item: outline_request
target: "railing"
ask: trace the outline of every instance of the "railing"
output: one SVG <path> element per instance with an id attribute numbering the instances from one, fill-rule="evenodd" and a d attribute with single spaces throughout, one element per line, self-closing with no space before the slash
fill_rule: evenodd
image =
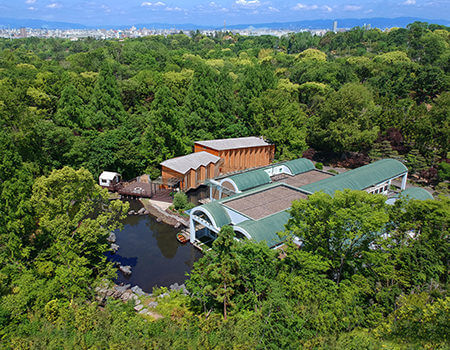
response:
<path id="1" fill-rule="evenodd" d="M 201 224 L 212 231 L 217 233 L 217 229 L 213 226 L 212 225 L 212 224 L 207 221 L 196 215 L 192 215 L 193 220 Z"/>

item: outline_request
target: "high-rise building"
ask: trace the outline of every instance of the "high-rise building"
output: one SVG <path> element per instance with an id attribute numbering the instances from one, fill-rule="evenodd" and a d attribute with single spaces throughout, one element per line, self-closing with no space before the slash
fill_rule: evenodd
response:
<path id="1" fill-rule="evenodd" d="M 335 32 L 336 34 L 337 30 L 337 22 L 336 19 L 333 23 L 333 32 Z"/>
<path id="2" fill-rule="evenodd" d="M 20 28 L 20 37 L 25 38 L 27 37 L 27 32 L 26 28 Z"/>

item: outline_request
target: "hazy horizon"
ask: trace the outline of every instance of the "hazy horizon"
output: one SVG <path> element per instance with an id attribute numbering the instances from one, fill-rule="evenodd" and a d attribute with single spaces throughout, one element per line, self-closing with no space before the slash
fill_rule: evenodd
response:
<path id="1" fill-rule="evenodd" d="M 64 0 L 26 0 L 10 1 L 0 0 L 0 7 L 3 17 L 22 19 L 33 19 L 74 23 L 90 26 L 100 25 L 122 25 L 142 23 L 166 23 L 179 24 L 190 23 L 202 26 L 222 26 L 225 20 L 227 25 L 300 21 L 305 20 L 382 17 L 390 18 L 397 17 L 418 17 L 422 18 L 447 20 L 450 12 L 450 1 L 418 0 L 384 1 L 373 0 L 351 1 L 321 0 L 317 1 L 291 1 L 238 0 L 206 1 L 199 0 L 187 1 L 144 1 L 130 0 L 125 2 L 117 0 L 98 0 L 86 1 Z"/>

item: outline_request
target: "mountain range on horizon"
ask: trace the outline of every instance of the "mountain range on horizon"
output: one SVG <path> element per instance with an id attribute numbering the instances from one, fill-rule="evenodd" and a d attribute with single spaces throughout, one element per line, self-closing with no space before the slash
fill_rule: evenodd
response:
<path id="1" fill-rule="evenodd" d="M 335 19 L 338 23 L 338 28 L 351 28 L 370 24 L 372 28 L 378 28 L 382 29 L 396 27 L 405 27 L 409 24 L 418 21 L 450 26 L 450 21 L 441 19 L 428 19 L 412 17 L 398 17 L 394 18 L 376 17 L 371 18 L 355 18 L 333 19 L 324 19 L 306 20 L 286 22 L 254 23 L 228 25 L 225 29 L 245 29 L 251 27 L 258 29 L 266 28 L 271 29 L 299 30 L 304 29 L 318 29 L 331 28 Z M 219 30 L 224 28 L 212 25 L 201 25 L 189 23 L 181 24 L 157 23 L 142 23 L 121 25 L 88 26 L 83 24 L 33 19 L 0 18 L 0 28 L 21 28 L 23 27 L 37 29 L 123 29 L 133 26 L 137 28 L 162 29 L 197 30 Z"/>

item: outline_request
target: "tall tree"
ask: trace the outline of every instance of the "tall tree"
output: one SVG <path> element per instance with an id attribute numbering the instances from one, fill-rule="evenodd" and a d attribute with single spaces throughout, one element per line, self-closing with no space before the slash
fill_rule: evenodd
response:
<path id="1" fill-rule="evenodd" d="M 319 109 L 317 117 L 311 118 L 310 123 L 311 134 L 310 135 L 312 145 L 318 148 L 326 150 L 332 150 L 336 152 L 359 151 L 367 149 L 375 140 L 378 134 L 379 129 L 374 122 L 377 112 L 372 96 L 369 90 L 362 85 L 352 83 L 343 85 L 339 90 L 330 94 L 324 101 Z"/>
<path id="2" fill-rule="evenodd" d="M 302 153 L 307 149 L 306 140 L 306 115 L 301 109 L 299 103 L 288 93 L 284 91 L 268 90 L 252 102 L 250 109 L 253 111 L 256 128 L 256 132 L 264 137 L 276 146 L 276 155 L 278 159 L 291 159 L 301 157 Z"/>
<path id="3" fill-rule="evenodd" d="M 239 266 L 236 251 L 236 242 L 234 238 L 234 232 L 231 226 L 223 226 L 217 237 L 213 244 L 212 250 L 208 251 L 191 272 L 188 287 L 192 292 L 194 297 L 203 304 L 206 312 L 206 306 L 213 306 L 213 302 L 222 304 L 224 320 L 227 318 L 229 307 L 233 305 L 232 298 L 236 291 L 237 286 L 239 285 L 238 272 Z"/>
<path id="4" fill-rule="evenodd" d="M 351 274 L 360 269 L 363 263 L 361 254 L 368 249 L 378 236 L 382 234 L 388 219 L 388 215 L 385 210 L 385 197 L 381 195 L 371 195 L 364 191 L 355 191 L 346 190 L 342 191 L 336 191 L 333 197 L 321 192 L 315 193 L 306 200 L 295 201 L 292 206 L 290 219 L 287 225 L 287 231 L 298 237 L 302 240 L 302 249 L 320 255 L 329 262 L 329 276 L 338 283 L 347 272 Z"/>
<path id="5" fill-rule="evenodd" d="M 38 253 L 35 262 L 37 268 L 45 268 L 48 274 L 58 281 L 60 293 L 69 298 L 89 293 L 89 285 L 98 277 L 109 275 L 111 266 L 104 255 L 108 248 L 106 239 L 112 230 L 120 226 L 119 222 L 127 213 L 128 205 L 119 201 L 109 201 L 107 192 L 99 187 L 90 173 L 82 168 L 76 171 L 68 167 L 59 170 L 55 170 L 47 177 L 38 178 L 33 187 L 31 202 L 34 209 L 38 227 L 34 234 L 34 244 Z"/>
<path id="6" fill-rule="evenodd" d="M 109 62 L 105 61 L 102 65 L 99 75 L 89 103 L 90 115 L 90 126 L 97 129 L 101 129 L 110 128 L 117 125 L 125 120 L 125 112 L 121 101 L 121 97 L 117 82 Z"/>
<path id="7" fill-rule="evenodd" d="M 62 90 L 61 97 L 58 103 L 58 107 L 54 117 L 54 122 L 58 125 L 64 126 L 72 128 L 81 128 L 86 126 L 86 120 L 87 114 L 85 106 L 83 101 L 78 95 L 76 88 L 71 83 Z"/>

